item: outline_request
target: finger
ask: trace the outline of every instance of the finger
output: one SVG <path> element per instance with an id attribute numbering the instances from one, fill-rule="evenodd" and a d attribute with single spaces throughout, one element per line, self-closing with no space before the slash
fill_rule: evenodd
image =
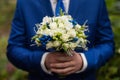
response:
<path id="1" fill-rule="evenodd" d="M 64 76 L 76 73 L 77 72 L 76 67 L 75 68 L 74 66 L 72 70 L 65 73 L 60 74 L 60 75 L 64 75 Z"/>
<path id="2" fill-rule="evenodd" d="M 75 73 L 77 71 L 74 69 L 64 74 L 61 75 L 69 75 Z"/>
<path id="3" fill-rule="evenodd" d="M 59 52 L 55 51 L 56 52 L 50 52 L 53 54 L 60 55 L 58 56 L 63 55 L 67 55 L 63 52 Z"/>
<path id="4" fill-rule="evenodd" d="M 54 63 L 49 66 L 52 68 L 61 69 L 69 67 L 73 67 L 74 65 L 74 64 L 71 60 L 70 62 L 58 63 Z"/>
<path id="5" fill-rule="evenodd" d="M 70 50 L 70 53 L 74 56 L 76 52 L 74 50 Z"/>
<path id="6" fill-rule="evenodd" d="M 72 57 L 70 56 L 59 56 L 57 59 L 57 61 L 62 62 L 67 62 L 72 60 Z"/>
<path id="7" fill-rule="evenodd" d="M 51 71 L 52 72 L 59 74 L 63 74 L 64 75 L 70 72 L 75 68 L 73 67 L 67 67 L 69 68 L 59 69 L 52 68 Z"/>
<path id="8" fill-rule="evenodd" d="M 56 52 L 52 52 L 54 53 L 51 53 L 53 57 L 55 60 L 63 62 L 64 61 L 70 61 L 71 59 L 71 57 L 70 57 L 64 53 Z"/>

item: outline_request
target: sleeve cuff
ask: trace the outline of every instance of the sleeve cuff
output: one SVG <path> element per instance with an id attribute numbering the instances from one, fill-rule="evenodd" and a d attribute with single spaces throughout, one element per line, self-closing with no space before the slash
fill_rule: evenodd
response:
<path id="1" fill-rule="evenodd" d="M 87 59 L 86 58 L 84 54 L 82 53 L 80 53 L 81 56 L 83 60 L 83 66 L 81 70 L 76 72 L 76 73 L 80 73 L 86 70 L 86 69 L 88 65 Z"/>
<path id="2" fill-rule="evenodd" d="M 49 53 L 50 52 L 45 52 L 43 56 L 42 57 L 41 62 L 40 62 L 42 70 L 46 73 L 51 75 L 52 74 L 50 70 L 49 72 L 46 68 L 45 63 L 44 65 L 46 57 Z"/>

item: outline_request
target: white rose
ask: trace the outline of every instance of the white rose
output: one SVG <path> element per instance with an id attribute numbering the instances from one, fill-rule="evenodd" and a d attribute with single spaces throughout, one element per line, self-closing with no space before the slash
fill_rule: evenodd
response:
<path id="1" fill-rule="evenodd" d="M 59 41 L 54 41 L 53 44 L 54 47 L 59 47 L 61 44 L 61 42 Z"/>
<path id="2" fill-rule="evenodd" d="M 58 28 L 54 30 L 53 29 L 54 34 L 58 33 L 65 34 L 66 34 L 66 33 L 65 29 L 62 29 Z"/>
<path id="3" fill-rule="evenodd" d="M 61 17 L 59 17 L 57 18 L 58 22 L 58 23 L 62 23 L 63 21 Z"/>
<path id="4" fill-rule="evenodd" d="M 74 29 L 70 29 L 67 33 L 69 35 L 71 36 L 69 37 L 76 37 L 76 31 Z"/>
<path id="5" fill-rule="evenodd" d="M 66 34 L 62 34 L 62 36 L 60 37 L 64 42 L 69 41 L 69 38 L 70 36 Z"/>
<path id="6" fill-rule="evenodd" d="M 49 29 L 44 30 L 44 33 L 42 34 L 53 36 L 54 32 Z"/>
<path id="7" fill-rule="evenodd" d="M 56 29 L 57 27 L 57 23 L 55 22 L 51 22 L 53 23 L 50 23 L 49 27 L 50 25 L 50 29 Z"/>
<path id="8" fill-rule="evenodd" d="M 42 24 L 50 23 L 51 22 L 51 18 L 47 16 L 43 18 Z"/>
<path id="9" fill-rule="evenodd" d="M 72 19 L 71 15 L 66 15 L 67 19 L 72 20 Z"/>
<path id="10" fill-rule="evenodd" d="M 66 30 L 68 30 L 68 31 L 73 28 L 73 24 L 67 21 L 64 23 Z"/>
<path id="11" fill-rule="evenodd" d="M 46 49 L 52 48 L 53 46 L 53 41 L 52 43 L 51 41 L 46 44 Z"/>
<path id="12" fill-rule="evenodd" d="M 67 16 L 62 16 L 61 19 L 62 21 L 67 20 L 68 20 Z"/>
<path id="13" fill-rule="evenodd" d="M 59 27 L 63 29 L 65 28 L 64 24 L 63 23 L 59 23 Z"/>

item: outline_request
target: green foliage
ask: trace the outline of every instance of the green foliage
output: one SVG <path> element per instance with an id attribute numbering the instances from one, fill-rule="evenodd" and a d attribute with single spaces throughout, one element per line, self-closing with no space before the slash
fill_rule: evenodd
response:
<path id="1" fill-rule="evenodd" d="M 27 76 L 25 72 L 22 71 L 17 69 L 17 71 L 15 68 L 11 71 L 6 70 L 8 69 L 7 64 L 8 66 L 8 61 L 6 57 L 6 51 L 8 36 L 9 31 L 10 27 L 11 19 L 12 21 L 13 14 L 15 7 L 15 0 L 0 0 L 0 80 L 27 80 Z"/>
<path id="2" fill-rule="evenodd" d="M 0 29 L 6 26 L 6 27 L 10 27 L 10 23 L 12 19 L 15 6 L 15 4 L 14 6 L 12 2 L 8 2 L 9 0 L 5 1 L 7 0 L 0 0 Z M 11 0 L 12 1 L 14 0 Z M 16 1 L 14 1 L 14 2 L 15 2 Z"/>
<path id="3" fill-rule="evenodd" d="M 27 76 L 25 72 L 18 70 L 15 69 L 15 72 L 14 69 L 12 73 L 7 71 L 7 66 L 8 62 L 6 58 L 6 47 L 8 38 L 7 37 L 9 36 L 0 36 L 0 80 L 27 80 L 26 76 L 27 78 Z"/>
<path id="4" fill-rule="evenodd" d="M 15 1 L 17 0 L 0 0 L 0 80 L 27 80 L 27 73 L 17 69 L 13 70 L 13 72 L 11 73 L 7 71 L 8 59 L 7 61 L 6 54 L 6 48 L 8 36 L 10 28 L 10 24 L 13 16 L 13 14 L 15 7 Z M 99 70 L 97 74 L 97 80 L 120 80 L 120 1 L 118 0 L 106 0 L 107 4 L 108 12 L 109 10 L 110 19 L 111 21 L 114 34 L 115 44 L 116 44 L 115 47 L 115 52 L 114 56 L 110 59 L 110 61 Z"/>

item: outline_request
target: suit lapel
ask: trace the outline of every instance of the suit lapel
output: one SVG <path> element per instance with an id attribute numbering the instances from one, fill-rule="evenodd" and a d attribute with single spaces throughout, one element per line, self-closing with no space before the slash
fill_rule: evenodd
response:
<path id="1" fill-rule="evenodd" d="M 70 0 L 69 9 L 68 14 L 72 15 L 73 17 L 75 15 L 76 11 L 77 8 L 79 3 L 78 3 L 80 0 L 77 2 L 77 0 Z"/>
<path id="2" fill-rule="evenodd" d="M 54 16 L 51 5 L 50 0 L 42 0 L 43 7 L 45 10 L 45 15 L 53 17 L 51 16 Z"/>
<path id="3" fill-rule="evenodd" d="M 69 7 L 68 14 L 73 15 L 73 11 L 72 13 L 73 9 L 73 2 L 75 1 L 71 0 L 70 0 Z"/>
<path id="4" fill-rule="evenodd" d="M 70 14 L 73 18 L 75 20 L 78 22 L 80 23 L 78 24 L 82 23 L 80 24 L 84 23 L 85 20 L 83 20 L 87 18 L 84 18 L 84 13 L 83 15 L 84 8 L 85 0 L 70 0 L 70 2 L 68 14 Z"/>

